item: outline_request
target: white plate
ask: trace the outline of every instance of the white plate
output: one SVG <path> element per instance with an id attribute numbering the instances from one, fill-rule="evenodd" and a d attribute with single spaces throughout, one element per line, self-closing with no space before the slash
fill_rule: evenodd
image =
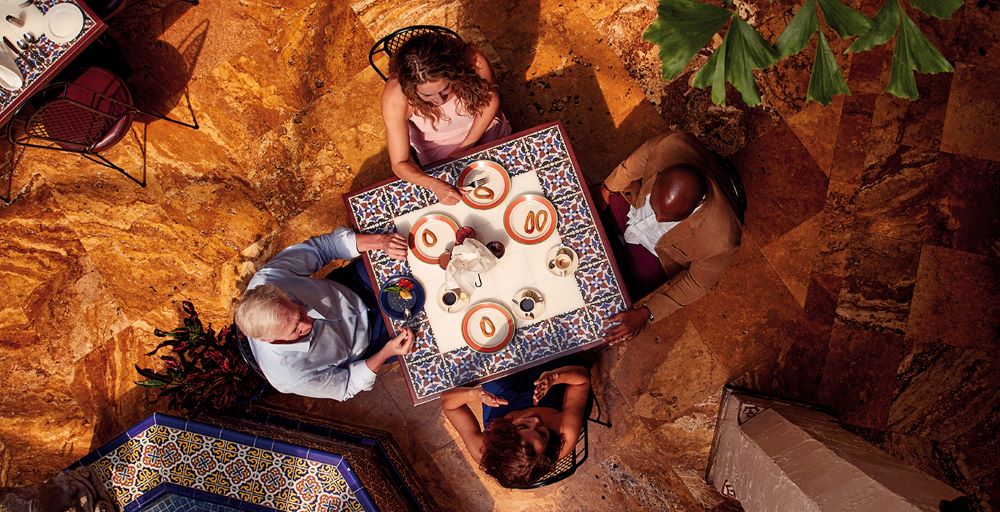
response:
<path id="1" fill-rule="evenodd" d="M 540 243 L 554 233 L 557 222 L 557 213 L 553 204 L 542 195 L 534 193 L 527 193 L 514 198 L 507 207 L 504 216 L 504 224 L 505 230 L 510 237 L 520 243 L 530 245 Z"/>
<path id="2" fill-rule="evenodd" d="M 59 43 L 65 43 L 71 41 L 78 36 L 84 27 L 84 15 L 81 9 L 73 3 L 60 3 L 49 9 L 45 15 L 46 27 L 45 35 L 54 42 Z"/>
<path id="3" fill-rule="evenodd" d="M 472 208 L 483 210 L 492 208 L 503 202 L 511 188 L 511 179 L 505 168 L 498 163 L 488 160 L 478 160 L 468 165 L 460 174 L 458 180 L 458 187 L 464 187 L 474 181 L 484 178 L 488 178 L 487 183 L 470 192 L 463 191 L 462 195 L 463 201 Z"/>
<path id="4" fill-rule="evenodd" d="M 409 248 L 417 259 L 426 263 L 437 265 L 439 256 L 455 243 L 458 226 L 457 222 L 449 216 L 441 213 L 430 213 L 419 218 L 414 224 L 409 233 Z"/>
<path id="5" fill-rule="evenodd" d="M 462 335 L 468 345 L 476 351 L 488 353 L 497 352 L 505 347 L 513 338 L 515 330 L 514 319 L 510 311 L 504 306 L 495 302 L 483 302 L 475 305 L 467 311 L 462 322 Z"/>

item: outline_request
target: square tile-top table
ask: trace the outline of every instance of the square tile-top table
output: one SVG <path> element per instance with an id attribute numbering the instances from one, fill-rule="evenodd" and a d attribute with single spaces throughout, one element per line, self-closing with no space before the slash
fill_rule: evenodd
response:
<path id="1" fill-rule="evenodd" d="M 602 344 L 604 319 L 630 306 L 612 254 L 561 122 L 551 122 L 471 150 L 466 156 L 430 167 L 427 173 L 453 183 L 468 164 L 477 160 L 491 160 L 504 166 L 511 177 L 511 190 L 503 202 L 490 210 L 474 210 L 461 203 L 451 206 L 441 205 L 430 191 L 395 178 L 344 196 L 358 231 L 407 234 L 416 219 L 427 213 L 446 213 L 461 224 L 474 227 L 481 241 L 500 240 L 508 249 L 495 268 L 480 275 L 479 287 L 473 292 L 469 306 L 487 299 L 509 304 L 516 290 L 529 285 L 543 292 L 547 304 L 544 312 L 531 321 L 517 320 L 514 338 L 505 348 L 493 353 L 478 352 L 466 344 L 459 328 L 464 312 L 444 313 L 435 303 L 445 272 L 410 255 L 406 262 L 391 259 L 382 251 L 372 251 L 364 255 L 369 272 L 379 289 L 391 276 L 409 275 L 422 284 L 428 297 L 422 311 L 409 321 L 416 335 L 416 351 L 403 358 L 404 375 L 415 405 L 436 399 L 443 391 L 457 386 L 483 382 Z M 525 192 L 541 193 L 555 205 L 558 218 L 555 233 L 538 245 L 522 245 L 513 240 L 503 231 L 502 214 L 512 199 Z M 547 272 L 544 265 L 545 252 L 560 243 L 573 249 L 580 256 L 579 269 L 568 277 L 557 277 Z M 403 323 L 386 318 L 387 327 L 396 332 Z"/>

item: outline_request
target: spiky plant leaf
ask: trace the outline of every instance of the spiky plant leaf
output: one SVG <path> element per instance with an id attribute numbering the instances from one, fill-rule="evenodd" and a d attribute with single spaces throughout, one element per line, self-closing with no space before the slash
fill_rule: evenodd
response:
<path id="1" fill-rule="evenodd" d="M 891 72 L 889 81 L 886 87 L 886 91 L 898 97 L 906 98 L 912 100 L 918 98 L 918 93 L 913 72 L 913 65 L 910 56 L 907 38 L 902 36 L 896 38 L 896 43 L 892 58 Z"/>
<path id="2" fill-rule="evenodd" d="M 848 49 L 849 52 L 857 53 L 869 50 L 879 45 L 884 44 L 895 34 L 899 23 L 900 13 L 899 0 L 886 0 L 873 20 L 873 26 L 871 30 L 857 38 Z"/>
<path id="3" fill-rule="evenodd" d="M 707 87 L 711 87 L 712 97 L 712 101 L 717 104 L 724 104 L 726 96 L 725 63 L 725 55 L 728 42 L 728 32 L 727 32 L 720 47 L 711 55 L 706 63 L 695 76 L 692 82 L 692 86 L 702 89 Z"/>
<path id="4" fill-rule="evenodd" d="M 741 93 L 744 102 L 750 106 L 756 106 L 760 104 L 760 97 L 754 81 L 752 70 L 757 69 L 763 69 L 777 61 L 778 55 L 772 46 L 752 27 L 739 17 L 735 16 L 733 22 L 727 34 L 729 41 L 725 56 L 726 60 L 725 78 Z"/>
<path id="5" fill-rule="evenodd" d="M 690 0 L 660 0 L 657 19 L 647 28 L 643 35 L 643 39 L 659 45 L 663 78 L 669 81 L 681 73 L 692 58 L 722 27 L 732 14 L 728 10 Z"/>
<path id="6" fill-rule="evenodd" d="M 949 19 L 956 10 L 963 5 L 963 0 L 910 0 L 913 6 L 927 14 L 940 19 Z"/>
<path id="7" fill-rule="evenodd" d="M 906 14 L 902 12 L 901 21 L 900 39 L 905 39 L 912 68 L 922 73 L 952 72 L 953 68 L 916 25 Z"/>
<path id="8" fill-rule="evenodd" d="M 819 6 L 823 13 L 826 23 L 832 28 L 837 31 L 841 38 L 847 38 L 851 36 L 863 34 L 869 31 L 872 26 L 872 21 L 856 10 L 842 3 L 838 0 L 818 0 Z"/>
<path id="9" fill-rule="evenodd" d="M 836 60 L 834 55 L 829 46 L 825 35 L 820 30 L 815 59 L 807 95 L 807 100 L 816 101 L 827 106 L 832 100 L 833 94 L 850 94 L 850 91 Z"/>
<path id="10" fill-rule="evenodd" d="M 806 46 L 813 35 L 818 29 L 818 22 L 814 0 L 806 0 L 779 37 L 775 44 L 779 57 L 783 58 L 789 56 L 798 52 Z"/>

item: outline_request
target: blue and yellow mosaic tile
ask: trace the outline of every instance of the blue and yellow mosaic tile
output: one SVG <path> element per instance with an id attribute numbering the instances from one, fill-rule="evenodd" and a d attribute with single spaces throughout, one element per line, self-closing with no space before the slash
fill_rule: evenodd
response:
<path id="1" fill-rule="evenodd" d="M 347 461 L 337 455 L 160 414 L 155 414 L 129 430 L 124 440 L 120 438 L 102 447 L 73 466 L 88 465 L 96 470 L 124 512 L 137 511 L 152 494 L 162 490 L 165 485 L 175 490 L 205 493 L 220 498 L 215 502 L 223 505 L 241 503 L 255 510 L 301 511 L 306 510 L 375 510 L 363 488 Z"/>

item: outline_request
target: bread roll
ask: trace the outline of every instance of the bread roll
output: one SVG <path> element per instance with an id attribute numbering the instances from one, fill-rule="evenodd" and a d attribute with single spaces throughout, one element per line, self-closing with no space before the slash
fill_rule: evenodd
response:
<path id="1" fill-rule="evenodd" d="M 480 325 L 481 331 L 484 335 L 490 337 L 494 335 L 496 331 L 496 329 L 494 325 L 490 319 L 486 317 L 482 317 L 480 321 Z"/>
<path id="2" fill-rule="evenodd" d="M 485 186 L 481 186 L 474 189 L 472 194 L 475 198 L 487 200 L 492 200 L 495 196 L 493 190 Z"/>
<path id="3" fill-rule="evenodd" d="M 424 243 L 427 247 L 433 247 L 438 240 L 436 236 L 432 231 L 428 230 L 424 230 L 422 234 L 422 238 Z"/>

